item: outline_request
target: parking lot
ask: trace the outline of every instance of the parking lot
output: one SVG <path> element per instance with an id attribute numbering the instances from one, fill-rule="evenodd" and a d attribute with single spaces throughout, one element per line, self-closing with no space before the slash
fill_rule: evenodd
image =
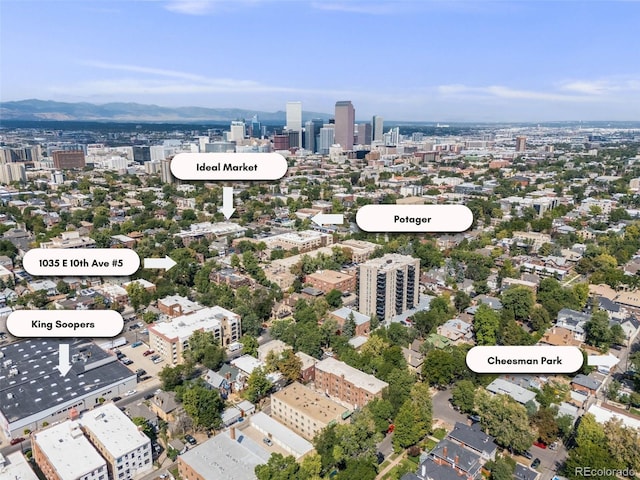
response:
<path id="1" fill-rule="evenodd" d="M 156 364 L 155 365 L 151 359 L 152 355 L 146 356 L 143 355 L 149 348 L 148 344 L 143 342 L 140 346 L 134 348 L 131 343 L 119 348 L 120 351 L 128 358 L 134 362 L 127 367 L 134 372 L 141 368 L 145 370 L 146 372 L 145 376 L 149 376 L 153 378 L 157 378 L 157 373 L 167 364 L 164 361 Z"/>
<path id="2" fill-rule="evenodd" d="M 250 422 L 247 421 L 236 424 L 236 439 L 242 434 L 255 442 L 268 452 L 273 453 L 279 453 L 286 457 L 287 456 L 292 454 L 281 447 L 274 442 L 269 446 L 262 442 L 265 437 L 265 435 L 250 425 Z"/>

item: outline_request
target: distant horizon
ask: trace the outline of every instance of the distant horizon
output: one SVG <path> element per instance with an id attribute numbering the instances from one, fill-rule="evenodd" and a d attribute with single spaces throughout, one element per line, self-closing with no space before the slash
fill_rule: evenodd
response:
<path id="1" fill-rule="evenodd" d="M 572 118 L 582 122 L 614 117 L 620 121 L 640 121 L 640 63 L 636 54 L 640 49 L 640 36 L 636 35 L 640 1 L 432 0 L 155 0 L 145 1 L 9 0 L 0 2 L 0 99 L 4 101 L 42 97 L 64 102 L 131 102 L 169 106 L 200 105 L 205 107 L 255 109 L 268 112 L 284 110 L 287 101 L 301 101 L 305 111 L 334 111 L 335 101 L 351 99 L 358 119 L 376 116 L 413 122 L 429 118 L 444 122 L 551 122 Z"/>
<path id="2" fill-rule="evenodd" d="M 452 124 L 474 124 L 478 125 L 521 124 L 529 125 L 544 124 L 578 124 L 585 123 L 589 124 L 616 123 L 637 124 L 640 128 L 640 120 L 595 119 L 533 120 L 478 120 L 474 119 L 456 120 L 430 119 L 422 120 L 388 119 L 382 116 L 385 124 L 399 125 L 404 124 L 427 125 L 432 123 L 434 127 Z M 127 119 L 115 118 L 111 119 L 107 118 L 66 119 L 44 118 L 39 119 L 23 118 L 14 118 L 4 119 L 0 114 L 0 123 L 17 122 L 46 122 L 59 123 L 63 122 L 76 123 L 114 123 L 133 124 L 137 123 L 156 124 L 187 124 L 207 122 L 218 124 L 224 124 L 231 120 L 226 120 L 199 118 L 190 119 L 172 118 L 154 120 L 144 117 Z M 135 101 L 119 101 L 97 102 L 84 101 L 80 102 L 60 101 L 52 99 L 28 98 L 24 99 L 7 101 L 0 99 L 0 105 L 7 103 L 34 102 L 53 102 L 71 105 L 86 104 L 96 106 L 103 106 L 113 104 L 134 105 L 142 107 L 156 107 L 170 109 L 184 109 L 243 110 L 250 112 L 255 112 L 256 115 L 265 114 L 273 115 L 278 114 L 284 114 L 286 110 L 264 111 L 257 109 L 234 107 L 213 107 L 197 105 L 188 105 L 170 106 L 157 103 L 143 103 Z M 333 118 L 334 113 L 322 112 L 311 112 L 303 108 L 303 115 L 315 114 L 322 115 L 328 118 Z M 355 124 L 371 122 L 372 118 L 356 118 Z M 267 119 L 262 121 L 272 124 L 281 124 L 280 120 Z M 249 116 L 243 119 L 248 120 Z"/>

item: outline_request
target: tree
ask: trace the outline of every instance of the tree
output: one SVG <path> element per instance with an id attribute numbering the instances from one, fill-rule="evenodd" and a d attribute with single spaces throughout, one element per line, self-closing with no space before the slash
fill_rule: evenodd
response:
<path id="1" fill-rule="evenodd" d="M 503 308 L 507 310 L 511 310 L 516 320 L 528 320 L 531 314 L 535 302 L 534 301 L 533 292 L 529 289 L 525 287 L 510 287 L 502 295 Z"/>
<path id="2" fill-rule="evenodd" d="M 220 396 L 219 390 L 213 389 L 209 389 L 199 383 L 192 383 L 182 394 L 182 401 L 185 412 L 192 418 L 195 427 L 207 429 L 218 428 L 221 426 L 221 413 L 224 408 L 224 403 Z"/>
<path id="3" fill-rule="evenodd" d="M 460 290 L 455 293 L 454 298 L 454 303 L 455 307 L 458 312 L 462 312 L 463 311 L 470 306 L 471 302 L 471 298 L 465 291 Z"/>
<path id="4" fill-rule="evenodd" d="M 346 468 L 337 475 L 337 480 L 351 480 L 355 479 L 362 480 L 373 480 L 376 478 L 377 472 L 375 465 L 372 461 L 363 459 L 356 459 L 346 461 Z"/>
<path id="5" fill-rule="evenodd" d="M 279 453 L 273 453 L 266 464 L 258 465 L 255 467 L 254 471 L 258 480 L 298 480 L 298 472 L 300 468 L 296 461 L 295 457 L 290 455 L 286 457 Z"/>
<path id="6" fill-rule="evenodd" d="M 611 333 L 609 325 L 609 321 L 608 312 L 601 310 L 597 310 L 592 316 L 590 320 L 586 322 L 584 327 L 586 335 L 586 343 L 595 346 L 604 350 L 607 350 L 611 344 Z"/>
<path id="7" fill-rule="evenodd" d="M 474 317 L 474 327 L 478 346 L 479 345 L 497 345 L 497 336 L 500 325 L 500 319 L 499 314 L 483 303 L 478 308 Z"/>
<path id="8" fill-rule="evenodd" d="M 534 439 L 534 435 L 532 434 L 526 409 L 508 396 L 500 394 L 492 396 L 487 391 L 479 390 L 476 395 L 476 403 L 475 410 L 481 418 L 482 425 L 489 433 L 495 437 L 498 444 L 517 452 L 523 452 L 530 447 Z"/>
<path id="9" fill-rule="evenodd" d="M 243 346 L 243 354 L 250 355 L 256 357 L 258 356 L 258 350 L 259 344 L 256 338 L 249 335 L 245 335 L 240 338 L 240 342 Z"/>
<path id="10" fill-rule="evenodd" d="M 412 388 L 410 396 L 401 407 L 395 420 L 395 427 L 393 439 L 393 443 L 395 451 L 400 451 L 418 443 L 431 429 L 432 423 L 432 409 L 431 398 L 428 385 L 420 383 Z"/>
<path id="11" fill-rule="evenodd" d="M 345 321 L 342 330 L 342 335 L 347 338 L 351 338 L 354 336 L 356 329 L 356 324 L 353 312 L 350 312 Z"/>
<path id="12" fill-rule="evenodd" d="M 456 383 L 452 389 L 452 403 L 465 413 L 469 413 L 473 411 L 475 403 L 476 386 L 469 380 L 461 380 Z"/>
<path id="13" fill-rule="evenodd" d="M 559 434 L 559 429 L 556 421 L 554 412 L 549 408 L 540 408 L 533 416 L 531 420 L 532 425 L 537 428 L 539 440 L 545 444 L 549 444 L 556 440 Z"/>
<path id="14" fill-rule="evenodd" d="M 141 306 L 147 306 L 151 300 L 151 296 L 149 292 L 139 283 L 134 281 L 129 283 L 126 288 L 129 300 L 131 304 L 135 311 L 139 310 Z"/>
<path id="15" fill-rule="evenodd" d="M 452 356 L 448 351 L 437 349 L 429 351 L 424 361 L 422 373 L 424 378 L 432 385 L 441 386 L 445 386 L 451 383 L 454 379 L 456 375 L 456 365 Z"/>
<path id="16" fill-rule="evenodd" d="M 551 320 L 548 311 L 544 307 L 540 305 L 536 305 L 532 310 L 531 314 L 530 321 L 531 328 L 537 332 L 544 332 L 551 324 Z"/>
<path id="17" fill-rule="evenodd" d="M 189 349 L 184 352 L 183 356 L 194 363 L 200 363 L 209 369 L 216 370 L 220 368 L 226 359 L 226 353 L 224 348 L 220 346 L 218 341 L 215 337 L 213 332 L 209 331 L 202 331 L 196 330 L 189 339 Z"/>
<path id="18" fill-rule="evenodd" d="M 338 308 L 343 305 L 342 304 L 342 292 L 336 289 L 333 289 L 327 293 L 325 298 L 330 307 L 336 308 Z"/>
<path id="19" fill-rule="evenodd" d="M 189 378 L 193 372 L 192 364 L 188 363 L 184 363 L 174 367 L 166 366 L 158 373 L 159 377 L 162 383 L 162 389 L 168 391 L 174 391 L 179 386 L 183 384 L 185 380 Z"/>
<path id="20" fill-rule="evenodd" d="M 247 381 L 248 385 L 246 390 L 244 392 L 244 397 L 251 402 L 255 403 L 268 395 L 274 385 L 269 381 L 263 368 L 257 367 L 250 375 Z"/>
<path id="21" fill-rule="evenodd" d="M 299 357 L 297 357 L 292 349 L 288 349 L 282 352 L 280 359 L 277 363 L 278 370 L 280 371 L 289 382 L 297 381 L 300 377 L 302 366 L 302 362 Z"/>
<path id="22" fill-rule="evenodd" d="M 569 451 L 568 457 L 564 465 L 563 472 L 569 479 L 576 480 L 584 478 L 581 473 L 584 466 L 588 466 L 594 470 L 609 470 L 622 469 L 624 464 L 613 457 L 609 448 L 606 434 L 602 425 L 598 424 L 592 414 L 584 414 L 580 420 L 576 433 L 575 441 L 577 446 Z M 616 480 L 616 475 L 599 476 L 598 478 L 608 480 Z"/>
<path id="23" fill-rule="evenodd" d="M 512 480 L 515 470 L 516 465 L 514 460 L 510 457 L 506 456 L 498 456 L 496 460 L 486 465 L 490 470 L 491 474 L 490 480 Z"/>

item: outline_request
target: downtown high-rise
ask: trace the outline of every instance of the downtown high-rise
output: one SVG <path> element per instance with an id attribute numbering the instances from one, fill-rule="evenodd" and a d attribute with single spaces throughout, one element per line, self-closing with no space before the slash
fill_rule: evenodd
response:
<path id="1" fill-rule="evenodd" d="M 355 109 L 350 101 L 337 101 L 335 107 L 335 142 L 341 146 L 343 150 L 352 150 L 354 142 Z"/>
<path id="2" fill-rule="evenodd" d="M 294 145 L 290 143 L 291 147 L 302 147 L 302 102 L 287 102 L 286 107 L 286 129 L 291 132 L 297 132 L 297 141 Z M 292 135 L 289 139 L 295 139 L 296 135 Z"/>
<path id="3" fill-rule="evenodd" d="M 372 121 L 372 127 L 373 141 L 383 141 L 384 127 L 383 117 L 378 115 L 374 115 Z"/>

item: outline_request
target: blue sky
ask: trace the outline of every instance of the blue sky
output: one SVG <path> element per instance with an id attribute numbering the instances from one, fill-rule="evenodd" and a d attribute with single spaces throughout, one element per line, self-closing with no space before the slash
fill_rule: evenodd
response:
<path id="1" fill-rule="evenodd" d="M 31 98 L 102 103 L 122 100 L 171 106 L 235 107 L 267 111 L 283 110 L 287 100 L 302 101 L 304 110 L 332 113 L 336 100 L 353 100 L 358 120 L 378 113 L 386 119 L 420 121 L 640 120 L 640 1 L 497 1 L 415 0 L 411 1 L 361 0 L 290 1 L 262 0 L 206 0 L 72 1 L 0 0 L 0 99 L 4 101 Z"/>

